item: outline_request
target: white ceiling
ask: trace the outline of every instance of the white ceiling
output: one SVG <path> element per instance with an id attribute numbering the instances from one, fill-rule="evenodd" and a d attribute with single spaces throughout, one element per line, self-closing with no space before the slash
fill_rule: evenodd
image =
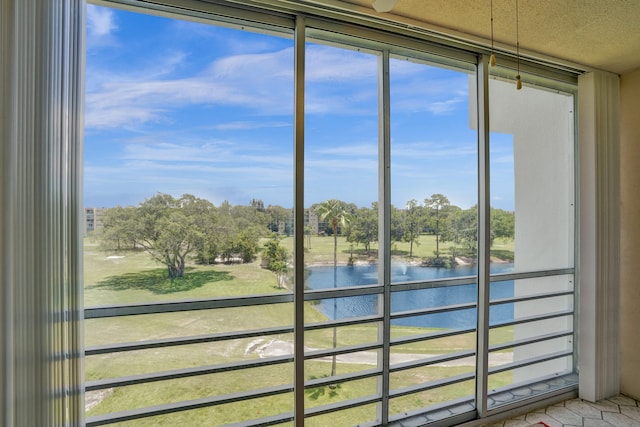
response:
<path id="1" fill-rule="evenodd" d="M 518 25 L 521 52 L 535 56 L 558 58 L 589 68 L 609 71 L 620 74 L 640 68 L 640 0 L 518 0 Z M 491 36 L 491 0 L 399 0 L 390 13 L 379 13 L 372 9 L 372 0 L 308 0 L 308 3 L 321 4 L 345 10 L 350 13 L 370 15 L 407 24 L 423 26 L 437 32 L 449 33 L 460 38 L 487 44 Z M 516 43 L 516 0 L 493 0 L 494 32 L 495 47 L 512 52 Z"/>

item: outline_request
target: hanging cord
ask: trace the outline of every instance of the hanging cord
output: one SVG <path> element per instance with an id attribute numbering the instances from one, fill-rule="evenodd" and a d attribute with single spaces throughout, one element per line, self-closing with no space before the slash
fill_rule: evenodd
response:
<path id="1" fill-rule="evenodd" d="M 520 90 L 522 87 L 522 83 L 520 73 L 520 64 L 519 41 L 519 14 L 518 5 L 519 1 L 516 0 L 516 44 L 517 64 L 516 87 L 517 90 Z"/>
<path id="2" fill-rule="evenodd" d="M 493 66 L 492 67 L 496 65 L 496 57 L 494 51 L 494 29 L 493 4 L 493 0 L 491 0 L 490 4 L 491 26 L 491 45 L 490 66 Z"/>

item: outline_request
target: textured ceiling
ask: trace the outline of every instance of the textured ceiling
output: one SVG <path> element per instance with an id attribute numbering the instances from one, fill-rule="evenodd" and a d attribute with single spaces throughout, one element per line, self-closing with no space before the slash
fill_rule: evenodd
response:
<path id="1" fill-rule="evenodd" d="M 558 58 L 588 67 L 622 74 L 640 68 L 640 0 L 519 0 L 518 5 L 520 49 L 524 52 L 537 53 L 545 57 Z M 475 41 L 491 39 L 491 0 L 399 0 L 390 13 L 376 13 L 371 6 L 373 0 L 311 0 L 311 2 L 345 9 L 353 13 L 369 14 L 404 23 L 419 24 L 431 29 L 453 32 L 457 36 Z M 506 50 L 513 50 L 516 38 L 516 0 L 493 0 L 494 32 L 495 45 Z"/>

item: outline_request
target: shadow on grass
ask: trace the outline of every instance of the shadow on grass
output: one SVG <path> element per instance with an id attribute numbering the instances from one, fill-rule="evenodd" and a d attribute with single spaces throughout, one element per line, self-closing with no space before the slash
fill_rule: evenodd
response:
<path id="1" fill-rule="evenodd" d="M 341 388 L 341 384 L 336 384 L 334 385 L 330 385 L 311 388 L 305 390 L 305 392 L 309 397 L 310 399 L 315 401 L 326 394 L 330 399 L 338 395 L 337 389 Z M 319 377 L 317 376 L 309 376 L 311 380 L 328 377 L 328 375 L 323 375 Z"/>
<path id="2" fill-rule="evenodd" d="M 183 278 L 174 279 L 173 283 L 167 276 L 167 270 L 163 268 L 159 269 L 149 270 L 109 277 L 97 283 L 91 288 L 104 288 L 112 290 L 146 290 L 156 294 L 167 294 L 187 291 L 201 287 L 207 283 L 232 280 L 234 278 L 228 272 L 208 271 L 193 271 L 187 267 Z"/>

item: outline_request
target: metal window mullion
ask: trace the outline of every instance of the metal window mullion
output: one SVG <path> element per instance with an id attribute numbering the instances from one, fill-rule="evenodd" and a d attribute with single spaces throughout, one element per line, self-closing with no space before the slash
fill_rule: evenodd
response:
<path id="1" fill-rule="evenodd" d="M 504 372 L 537 364 L 556 359 L 573 355 L 573 350 L 567 350 L 565 351 L 556 352 L 540 356 L 534 357 L 506 364 L 493 367 L 489 369 L 489 373 L 492 375 L 499 373 Z"/>
<path id="2" fill-rule="evenodd" d="M 491 274 L 491 282 L 497 282 L 513 280 L 526 279 L 540 278 L 554 276 L 570 275 L 574 274 L 574 268 L 562 268 L 564 269 L 544 270 L 522 272 L 502 273 Z"/>
<path id="3" fill-rule="evenodd" d="M 170 313 L 189 311 L 256 306 L 262 305 L 287 303 L 293 301 L 293 295 L 289 293 L 281 294 L 268 294 L 239 297 L 229 297 L 195 300 L 175 301 L 156 303 L 146 303 L 122 305 L 105 306 L 86 308 L 84 309 L 85 319 L 138 315 Z"/>
<path id="4" fill-rule="evenodd" d="M 218 1 L 180 0 L 154 0 L 153 2 L 137 0 L 88 0 L 87 3 L 103 6 L 123 9 L 129 11 L 175 19 L 186 20 L 209 24 L 214 23 L 221 26 L 243 29 L 249 26 L 267 31 L 290 30 L 294 27 L 293 16 L 289 13 L 284 13 L 263 8 L 257 8 L 245 5 L 239 7 L 230 3 Z"/>
<path id="5" fill-rule="evenodd" d="M 333 347 L 325 349 L 309 351 L 305 353 L 304 358 L 306 360 L 315 359 L 328 356 L 339 355 L 361 352 L 365 351 L 376 350 L 382 347 L 381 343 L 374 343 L 372 344 L 362 344 L 343 347 L 337 348 L 333 348 Z"/>
<path id="6" fill-rule="evenodd" d="M 378 402 L 380 401 L 380 397 L 376 395 L 370 395 L 372 396 L 367 396 L 348 400 L 344 400 L 330 404 L 321 406 L 317 406 L 309 409 L 306 414 L 307 417 L 310 417 L 328 414 L 334 412 L 354 408 L 365 405 Z"/>
<path id="7" fill-rule="evenodd" d="M 477 88 L 476 98 L 477 102 L 478 144 L 478 300 L 477 336 L 476 397 L 476 408 L 480 419 L 487 415 L 488 371 L 489 328 L 490 270 L 489 260 L 490 254 L 490 165 L 489 142 L 490 134 L 488 80 L 488 57 L 481 56 L 476 70 Z"/>
<path id="8" fill-rule="evenodd" d="M 331 320 L 309 324 L 305 325 L 304 330 L 307 331 L 330 328 L 346 326 L 359 325 L 370 323 L 383 320 L 383 316 L 379 315 L 372 316 L 365 316 L 353 318 L 342 320 Z"/>
<path id="9" fill-rule="evenodd" d="M 230 393 L 220 396 L 214 396 L 147 407 L 104 414 L 95 416 L 87 417 L 85 426 L 90 427 L 127 421 L 155 416 L 220 405 L 264 397 L 268 397 L 291 392 L 292 390 L 291 385 L 284 385 L 273 387 L 260 389 L 249 392 Z"/>
<path id="10" fill-rule="evenodd" d="M 178 369 L 169 371 L 155 372 L 101 380 L 89 381 L 85 383 L 85 391 L 101 390 L 116 387 L 121 387 L 131 385 L 162 381 L 227 372 L 288 363 L 292 361 L 291 355 L 255 359 L 250 361 L 241 361 L 209 366 Z"/>
<path id="11" fill-rule="evenodd" d="M 400 388 L 394 390 L 390 392 L 391 396 L 395 398 L 424 391 L 431 390 L 446 386 L 451 385 L 470 380 L 473 380 L 475 374 L 471 373 L 466 373 L 452 376 L 429 382 Z"/>
<path id="12" fill-rule="evenodd" d="M 434 280 L 424 281 L 418 281 L 398 283 L 394 283 L 391 290 L 393 292 L 398 292 L 418 290 L 457 286 L 475 284 L 477 281 L 477 275 L 472 276 L 465 276 Z"/>
<path id="13" fill-rule="evenodd" d="M 574 332 L 572 330 L 558 333 L 553 333 L 536 336 L 529 338 L 511 341 L 507 342 L 503 344 L 495 345 L 490 346 L 489 351 L 492 352 L 499 352 L 499 351 L 527 345 L 551 340 L 565 337 L 572 336 Z"/>
<path id="14" fill-rule="evenodd" d="M 420 367 L 429 366 L 437 364 L 471 357 L 475 355 L 475 350 L 468 351 L 463 351 L 431 357 L 405 362 L 394 364 L 390 369 L 391 372 L 396 372 Z"/>
<path id="15" fill-rule="evenodd" d="M 569 291 L 555 292 L 550 292 L 527 296 L 519 297 L 512 297 L 504 298 L 493 300 L 490 303 L 491 306 L 498 305 L 536 300 L 554 298 L 565 296 L 572 296 L 574 293 L 573 289 Z"/>
<path id="16" fill-rule="evenodd" d="M 574 270 L 572 279 L 574 294 L 574 307 L 575 315 L 573 319 L 573 330 L 576 331 L 574 336 L 573 343 L 574 354 L 578 356 L 573 358 L 573 372 L 578 372 L 580 355 L 578 334 L 580 323 L 580 300 L 581 302 L 580 293 L 580 264 L 581 242 L 580 233 L 581 225 L 580 221 L 581 205 L 580 187 L 581 181 L 580 156 L 580 141 L 578 135 L 578 127 L 577 119 L 579 116 L 577 86 L 576 90 L 573 94 L 573 118 L 572 122 L 573 130 L 571 136 L 573 139 L 573 165 L 574 169 L 573 174 L 574 183 L 573 187 L 574 203 L 574 222 L 573 237 L 574 241 L 573 262 Z"/>
<path id="17" fill-rule="evenodd" d="M 324 299 L 339 298 L 380 294 L 384 292 L 383 287 L 381 286 L 374 286 L 367 285 L 363 286 L 354 286 L 339 288 L 327 288 L 310 291 L 306 291 L 304 297 L 305 301 L 320 300 Z"/>
<path id="18" fill-rule="evenodd" d="M 237 332 L 230 332 L 202 335 L 187 337 L 180 337 L 152 340 L 131 342 L 85 347 L 85 356 L 89 356 L 105 354 L 167 347 L 176 346 L 189 345 L 240 339 L 244 338 L 259 337 L 269 335 L 280 335 L 294 332 L 292 327 L 276 327 L 270 328 Z"/>
<path id="19" fill-rule="evenodd" d="M 475 332 L 476 328 L 467 328 L 469 329 L 453 330 L 445 330 L 445 332 L 439 332 L 408 336 L 410 337 L 404 337 L 396 338 L 391 340 L 391 346 L 403 345 L 413 343 L 456 336 L 465 334 Z"/>
<path id="20" fill-rule="evenodd" d="M 502 328 L 502 327 L 511 326 L 545 320 L 562 317 L 570 316 L 574 316 L 575 314 L 573 309 L 555 312 L 543 315 L 539 315 L 529 316 L 511 321 L 507 322 L 500 323 L 489 326 L 489 329 Z"/>
<path id="21" fill-rule="evenodd" d="M 304 95 L 305 75 L 305 17 L 298 15 L 295 20 L 294 41 L 294 283 L 294 421 L 294 425 L 304 427 L 304 381 L 305 377 L 304 344 L 304 244 L 304 117 L 305 111 L 304 107 L 305 99 Z"/>
<path id="22" fill-rule="evenodd" d="M 307 381 L 305 388 L 307 389 L 336 384 L 375 377 L 380 375 L 380 371 L 377 369 L 372 369 L 370 370 L 362 371 L 358 371 L 354 373 L 343 374 L 334 376 L 329 378 L 325 377 L 318 378 Z"/>
<path id="23" fill-rule="evenodd" d="M 425 414 L 425 408 L 406 411 L 390 417 L 390 422 L 406 420 L 416 416 L 423 416 L 436 413 L 440 411 L 451 411 L 451 413 L 455 413 L 459 412 L 451 409 L 467 404 L 473 404 L 474 396 L 465 396 L 460 398 L 445 401 L 445 402 L 433 405 L 429 405 L 428 410 Z M 473 417 L 471 418 L 463 412 L 458 415 L 455 415 L 427 424 L 431 427 L 448 427 L 454 425 L 459 425 L 467 421 L 473 420 Z M 358 427 L 375 427 L 373 426 L 361 425 Z M 465 418 L 460 419 L 461 416 Z"/>
<path id="24" fill-rule="evenodd" d="M 262 427 L 274 425 L 280 425 L 291 422 L 294 419 L 293 412 L 283 413 L 277 415 L 269 416 L 251 420 L 247 420 L 235 423 L 225 424 L 225 427 Z"/>
<path id="25" fill-rule="evenodd" d="M 394 313 L 389 317 L 392 319 L 396 319 L 426 315 L 456 311 L 464 310 L 468 309 L 472 309 L 476 307 L 476 303 L 467 303 L 463 304 L 459 304 L 439 307 L 418 309 L 399 312 Z"/>
<path id="26" fill-rule="evenodd" d="M 421 57 L 427 56 L 431 60 L 461 68 L 467 68 L 476 63 L 476 53 L 468 50 L 458 49 L 449 44 L 437 43 L 418 38 L 415 34 L 409 35 L 383 30 L 379 25 L 374 28 L 349 22 L 322 17 L 309 15 L 308 24 L 311 34 L 315 39 L 332 41 L 339 40 L 348 44 L 353 43 L 356 39 L 360 46 L 368 47 L 374 50 L 381 49 L 404 55 L 411 50 L 412 56 Z"/>
<path id="27" fill-rule="evenodd" d="M 390 235 L 391 213 L 390 154 L 390 55 L 389 50 L 383 50 L 379 59 L 378 86 L 379 94 L 378 98 L 379 154 L 378 163 L 379 167 L 378 176 L 378 213 L 379 245 L 378 255 L 379 263 L 379 281 L 384 287 L 382 302 L 382 312 L 383 316 L 382 329 L 378 335 L 383 344 L 381 362 L 382 374 L 379 393 L 382 397 L 378 413 L 381 424 L 386 426 L 389 416 L 390 367 L 391 315 L 391 239 Z"/>

